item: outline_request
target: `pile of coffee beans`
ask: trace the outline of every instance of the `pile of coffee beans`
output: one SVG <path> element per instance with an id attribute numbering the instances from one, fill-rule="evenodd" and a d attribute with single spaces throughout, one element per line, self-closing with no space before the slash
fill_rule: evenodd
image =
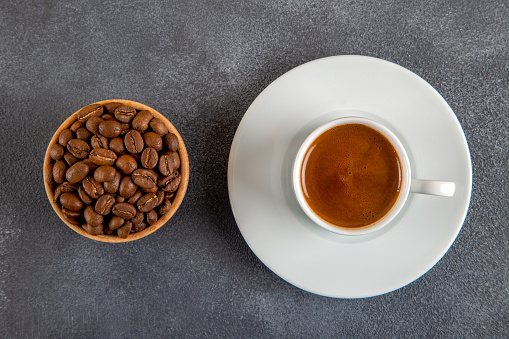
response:
<path id="1" fill-rule="evenodd" d="M 77 119 L 69 128 L 62 130 L 58 137 L 58 142 L 49 148 L 50 163 L 45 170 L 46 175 L 45 180 L 54 192 L 54 201 L 59 205 L 66 220 L 81 227 L 92 235 L 108 234 L 126 238 L 133 232 L 138 232 L 155 223 L 159 218 L 170 210 L 174 196 L 181 182 L 180 168 L 179 143 L 177 136 L 169 132 L 165 124 L 146 110 L 140 111 L 117 102 L 105 104 L 93 104 L 82 108 L 77 115 Z"/>

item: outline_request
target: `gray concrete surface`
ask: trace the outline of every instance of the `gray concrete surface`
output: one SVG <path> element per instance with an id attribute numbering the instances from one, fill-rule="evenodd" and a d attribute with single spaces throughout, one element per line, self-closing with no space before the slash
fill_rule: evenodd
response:
<path id="1" fill-rule="evenodd" d="M 36 338 L 289 337 L 509 337 L 509 213 L 508 209 L 509 123 L 509 4 L 505 1 L 160 1 L 4 1 L 0 2 L 0 289 L 0 338 Z M 317 58 L 346 54 L 368 55 L 392 61 L 417 73 L 435 87 L 450 104 L 464 129 L 471 151 L 473 170 L 473 195 L 464 227 L 450 250 L 434 268 L 412 284 L 386 295 L 361 300 L 343 300 L 316 296 L 290 285 L 264 266 L 244 242 L 231 212 L 226 183 L 228 153 L 236 128 L 249 105 L 268 84 L 290 69 Z M 44 192 L 42 174 L 44 150 L 53 133 L 69 114 L 89 103 L 108 98 L 123 98 L 142 102 L 162 112 L 180 131 L 190 153 L 192 172 L 187 198 L 171 222 L 148 238 L 121 245 L 107 245 L 83 238 L 66 227 L 52 210 Z"/>

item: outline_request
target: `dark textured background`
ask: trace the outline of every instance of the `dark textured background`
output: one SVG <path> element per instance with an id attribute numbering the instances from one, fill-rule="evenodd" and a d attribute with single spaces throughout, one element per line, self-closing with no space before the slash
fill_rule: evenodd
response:
<path id="1" fill-rule="evenodd" d="M 0 283 L 0 337 L 206 337 L 394 337 L 414 336 L 501 337 L 509 335 L 508 211 L 509 121 L 509 5 L 507 1 L 188 1 L 5 1 L 0 2 Z M 264 88 L 283 73 L 309 60 L 340 54 L 362 54 L 389 60 L 416 72 L 438 90 L 450 104 L 465 131 L 473 162 L 473 193 L 469 212 L 458 238 L 443 259 L 425 275 L 408 286 L 382 296 L 357 300 L 331 299 L 310 294 L 283 281 L 264 266 L 249 249 L 238 230 L 229 205 L 226 182 L 228 153 L 236 128 L 249 105 Z M 108 98 L 123 98 L 142 102 L 160 111 L 178 128 L 190 152 L 191 180 L 184 203 L 169 223 L 154 234 L 136 242 L 119 245 L 101 244 L 80 236 L 64 225 L 52 210 L 44 192 L 42 174 L 44 150 L 53 133 L 69 114 L 89 103 Z"/>

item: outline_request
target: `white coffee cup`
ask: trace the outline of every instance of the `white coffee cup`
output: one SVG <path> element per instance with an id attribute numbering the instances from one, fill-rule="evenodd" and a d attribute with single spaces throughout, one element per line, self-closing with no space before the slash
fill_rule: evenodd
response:
<path id="1" fill-rule="evenodd" d="M 322 125 L 313 131 L 305 140 L 297 153 L 294 163 L 292 173 L 292 182 L 294 191 L 299 204 L 308 217 L 318 225 L 332 232 L 345 235 L 360 235 L 370 233 L 380 229 L 388 224 L 398 215 L 405 203 L 408 197 L 410 192 L 417 193 L 449 197 L 454 195 L 455 187 L 455 183 L 444 181 L 413 179 L 411 168 L 407 153 L 402 144 L 395 134 L 386 127 L 375 121 L 361 117 L 346 117 L 330 121 Z M 362 227 L 354 228 L 341 227 L 330 223 L 319 216 L 310 208 L 305 199 L 301 181 L 302 180 L 301 173 L 302 166 L 306 153 L 313 141 L 326 131 L 337 126 L 346 124 L 361 124 L 372 128 L 384 135 L 391 143 L 394 147 L 400 159 L 402 179 L 399 194 L 394 204 L 387 214 L 380 219 L 371 224 Z"/>

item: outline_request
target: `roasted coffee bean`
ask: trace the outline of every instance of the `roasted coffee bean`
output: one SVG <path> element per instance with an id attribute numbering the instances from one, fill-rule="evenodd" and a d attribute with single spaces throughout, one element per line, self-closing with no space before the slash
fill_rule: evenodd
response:
<path id="1" fill-rule="evenodd" d="M 164 200 L 165 196 L 164 198 L 164 191 L 159 190 L 156 192 L 158 201 L 157 202 L 156 207 L 162 204 Z"/>
<path id="2" fill-rule="evenodd" d="M 169 133 L 164 136 L 164 142 L 166 149 L 172 152 L 174 152 L 178 150 L 178 147 L 179 143 L 178 138 L 175 134 L 171 133 Z"/>
<path id="3" fill-rule="evenodd" d="M 73 139 L 73 132 L 69 129 L 65 129 L 60 133 L 59 138 L 59 144 L 63 146 L 63 147 L 67 147 L 68 142 L 72 139 Z"/>
<path id="4" fill-rule="evenodd" d="M 80 159 L 86 158 L 89 154 L 90 150 L 90 147 L 88 143 L 82 140 L 78 139 L 72 139 L 68 142 L 67 147 L 68 151 L 74 156 Z"/>
<path id="5" fill-rule="evenodd" d="M 82 184 L 85 191 L 92 199 L 97 199 L 105 193 L 104 189 L 101 183 L 97 182 L 93 177 L 88 177 L 83 180 Z"/>
<path id="6" fill-rule="evenodd" d="M 114 114 L 104 114 L 100 117 L 104 120 L 116 120 L 114 116 L 112 115 Z"/>
<path id="7" fill-rule="evenodd" d="M 132 107 L 128 106 L 120 106 L 115 109 L 114 115 L 115 117 L 118 121 L 126 123 L 130 122 L 132 121 L 136 114 L 136 109 Z"/>
<path id="8" fill-rule="evenodd" d="M 69 152 L 66 152 L 63 157 L 64 159 L 70 167 L 71 166 L 73 165 L 79 160 Z"/>
<path id="9" fill-rule="evenodd" d="M 177 152 L 166 152 L 165 155 L 169 156 L 172 161 L 174 165 L 174 170 L 176 170 L 180 168 L 180 163 L 181 165 L 180 158 Z"/>
<path id="10" fill-rule="evenodd" d="M 144 212 L 148 212 L 152 210 L 156 207 L 158 200 L 158 196 L 154 193 L 147 193 L 147 194 L 141 197 L 137 202 L 137 206 L 139 211 Z"/>
<path id="11" fill-rule="evenodd" d="M 131 232 L 139 232 L 146 228 L 146 223 L 144 222 L 140 222 L 142 223 L 135 224 L 133 223 Z"/>
<path id="12" fill-rule="evenodd" d="M 104 233 L 103 231 L 103 227 L 101 226 L 95 226 L 95 227 L 88 224 L 83 224 L 82 227 L 85 231 L 92 235 L 100 235 Z"/>
<path id="13" fill-rule="evenodd" d="M 104 104 L 103 107 L 105 112 L 110 114 L 114 114 L 116 108 L 123 105 L 119 102 L 112 102 L 110 103 Z"/>
<path id="14" fill-rule="evenodd" d="M 158 151 L 162 150 L 163 146 L 163 141 L 160 135 L 156 133 L 152 132 L 147 132 L 143 134 L 143 138 L 145 146 L 145 147 L 149 147 L 153 148 L 157 151 Z"/>
<path id="15" fill-rule="evenodd" d="M 118 154 L 121 154 L 125 152 L 124 139 L 119 137 L 115 138 L 114 138 L 109 141 L 109 148 L 113 151 Z"/>
<path id="16" fill-rule="evenodd" d="M 95 211 L 100 214 L 102 215 L 106 215 L 110 213 L 115 203 L 115 199 L 112 195 L 107 193 L 107 194 L 102 195 L 97 201 L 95 205 Z"/>
<path id="17" fill-rule="evenodd" d="M 44 174 L 45 178 L 45 181 L 50 188 L 52 189 L 56 186 L 56 182 L 54 180 L 53 169 L 54 165 L 50 163 L 47 163 L 45 166 Z"/>
<path id="18" fill-rule="evenodd" d="M 153 118 L 150 122 L 150 126 L 154 132 L 155 132 L 161 136 L 163 136 L 167 134 L 168 132 L 168 130 L 166 126 L 163 121 L 157 118 Z"/>
<path id="19" fill-rule="evenodd" d="M 145 216 L 143 212 L 137 211 L 136 215 L 132 218 L 129 220 L 133 223 L 133 227 L 143 222 Z"/>
<path id="20" fill-rule="evenodd" d="M 63 221 L 66 221 L 71 224 L 76 226 L 80 226 L 82 222 L 82 218 L 81 217 L 75 218 L 77 217 L 72 217 L 65 214 L 63 214 L 64 219 L 66 219 Z"/>
<path id="21" fill-rule="evenodd" d="M 97 165 L 102 166 L 106 165 L 109 166 L 113 165 L 117 159 L 117 155 L 112 151 L 107 149 L 101 148 L 94 148 L 90 153 L 90 160 Z"/>
<path id="22" fill-rule="evenodd" d="M 162 188 L 167 185 L 170 181 L 174 179 L 175 175 L 177 172 L 173 172 L 170 176 L 159 176 L 158 179 L 158 186 Z"/>
<path id="23" fill-rule="evenodd" d="M 157 165 L 158 161 L 158 155 L 156 149 L 152 148 L 144 148 L 146 149 L 142 152 L 141 161 L 142 166 L 149 169 L 152 169 Z"/>
<path id="24" fill-rule="evenodd" d="M 151 189 L 157 186 L 157 182 L 158 176 L 153 170 L 143 169 L 136 169 L 132 174 L 132 178 L 135 184 L 143 188 Z"/>
<path id="25" fill-rule="evenodd" d="M 70 130 L 74 133 L 81 127 L 82 127 L 83 124 L 81 122 L 77 121 L 76 121 L 71 125 Z"/>
<path id="26" fill-rule="evenodd" d="M 156 186 L 155 186 L 151 188 L 140 188 L 143 193 L 156 193 L 158 191 L 158 187 Z"/>
<path id="27" fill-rule="evenodd" d="M 164 176 L 168 176 L 170 175 L 177 170 L 180 166 L 180 159 L 177 153 L 175 152 L 170 152 L 162 155 L 159 159 L 159 172 Z"/>
<path id="28" fill-rule="evenodd" d="M 82 218 L 80 217 L 73 217 L 63 212 L 63 216 L 65 220 L 66 221 L 73 225 L 80 226 L 82 222 Z M 64 209 L 66 208 L 62 208 L 62 211 L 66 210 Z"/>
<path id="29" fill-rule="evenodd" d="M 143 132 L 148 128 L 150 122 L 153 117 L 151 113 L 150 112 L 146 110 L 141 110 L 135 117 L 132 122 L 132 127 L 137 130 Z"/>
<path id="30" fill-rule="evenodd" d="M 65 152 L 65 150 L 63 146 L 59 144 L 54 144 L 50 147 L 49 152 L 49 154 L 52 159 L 56 160 L 60 160 L 63 156 Z"/>
<path id="31" fill-rule="evenodd" d="M 120 202 L 122 203 L 116 203 L 113 207 L 112 211 L 115 215 L 127 220 L 133 218 L 136 214 L 136 209 L 134 206 L 124 202 Z"/>
<path id="32" fill-rule="evenodd" d="M 155 224 L 157 222 L 158 218 L 157 214 L 155 210 L 153 210 L 146 213 L 146 219 L 148 224 L 151 225 Z"/>
<path id="33" fill-rule="evenodd" d="M 105 191 L 109 193 L 117 193 L 119 189 L 121 178 L 121 174 L 117 171 L 115 171 L 115 175 L 113 179 L 113 180 L 106 182 L 103 184 Z"/>
<path id="34" fill-rule="evenodd" d="M 125 202 L 126 198 L 119 195 L 118 194 L 115 198 L 116 203 Z"/>
<path id="35" fill-rule="evenodd" d="M 65 175 L 67 168 L 67 167 L 66 163 L 62 160 L 57 160 L 59 161 L 56 161 L 53 167 L 53 173 L 54 181 L 58 184 L 60 184 L 65 181 Z"/>
<path id="36" fill-rule="evenodd" d="M 65 220 L 69 222 L 69 223 L 73 225 L 77 225 L 77 226 L 81 224 L 80 222 L 80 218 L 77 218 L 71 217 L 65 214 L 63 214 Z"/>
<path id="37" fill-rule="evenodd" d="M 119 156 L 116 162 L 116 166 L 122 174 L 127 175 L 131 175 L 138 167 L 137 161 L 130 155 L 126 154 Z"/>
<path id="38" fill-rule="evenodd" d="M 108 227 L 107 227 L 103 229 L 103 232 L 108 235 L 115 235 L 116 233 L 116 231 L 108 229 L 110 228 Z"/>
<path id="39" fill-rule="evenodd" d="M 139 153 L 143 150 L 144 146 L 144 142 L 141 133 L 136 130 L 129 130 L 131 131 L 127 132 L 124 139 L 125 147 L 129 152 L 135 154 Z"/>
<path id="40" fill-rule="evenodd" d="M 132 223 L 129 221 L 127 221 L 123 226 L 117 229 L 117 233 L 118 237 L 123 238 L 127 238 L 129 235 L 131 231 L 132 227 Z"/>
<path id="41" fill-rule="evenodd" d="M 77 218 L 69 216 L 68 215 L 63 213 L 62 216 L 63 214 L 64 221 L 66 221 L 73 225 L 80 225 L 81 223 L 81 218 Z"/>
<path id="42" fill-rule="evenodd" d="M 115 230 L 121 226 L 125 223 L 125 220 L 120 217 L 117 217 L 115 214 L 110 220 L 108 224 L 108 228 L 111 230 Z"/>
<path id="43" fill-rule="evenodd" d="M 84 203 L 87 205 L 90 205 L 93 201 L 91 197 L 86 193 L 83 187 L 84 186 L 79 186 L 78 189 L 78 195 L 79 197 L 82 201 Z"/>
<path id="44" fill-rule="evenodd" d="M 124 224 L 125 220 L 122 218 L 118 216 L 113 216 L 110 220 L 108 226 L 109 229 L 114 230 L 118 229 L 120 227 Z"/>
<path id="45" fill-rule="evenodd" d="M 99 116 L 103 114 L 103 107 L 99 104 L 92 104 L 83 108 L 79 111 L 77 115 L 78 119 L 79 122 L 83 123 L 87 121 L 90 117 L 95 116 Z"/>
<path id="46" fill-rule="evenodd" d="M 104 121 L 102 118 L 98 117 L 92 117 L 88 119 L 86 123 L 86 127 L 88 131 L 94 134 L 99 134 L 99 124 Z"/>
<path id="47" fill-rule="evenodd" d="M 100 134 L 108 138 L 113 138 L 117 137 L 121 134 L 122 130 L 121 126 L 119 122 L 114 120 L 107 120 L 101 122 L 98 127 L 99 131 Z"/>
<path id="48" fill-rule="evenodd" d="M 87 206 L 84 211 L 84 217 L 88 224 L 95 227 L 96 226 L 102 226 L 104 220 L 102 215 L 96 212 L 93 206 Z"/>
<path id="49" fill-rule="evenodd" d="M 176 170 L 174 160 L 170 155 L 164 154 L 159 159 L 159 172 L 164 176 L 168 176 L 174 172 Z"/>
<path id="50" fill-rule="evenodd" d="M 83 208 L 83 204 L 79 197 L 73 193 L 63 193 L 60 197 L 60 202 L 62 206 L 72 211 L 79 211 Z"/>
<path id="51" fill-rule="evenodd" d="M 70 183 L 72 182 L 65 181 L 60 185 L 62 190 L 62 193 L 69 193 L 77 190 L 77 184 L 75 183 Z"/>
<path id="52" fill-rule="evenodd" d="M 107 121 L 102 121 L 99 125 L 99 133 L 104 136 L 108 138 L 114 138 L 119 136 L 122 131 L 122 127 L 118 121 L 114 120 L 105 120 Z"/>
<path id="53" fill-rule="evenodd" d="M 173 192 L 177 191 L 181 181 L 181 177 L 179 173 L 180 172 L 174 171 L 170 176 L 159 178 L 158 183 L 162 190 L 168 192 Z"/>
<path id="54" fill-rule="evenodd" d="M 165 198 L 170 200 L 174 197 L 175 193 L 173 192 L 165 192 Z"/>
<path id="55" fill-rule="evenodd" d="M 173 180 L 168 183 L 163 190 L 165 190 L 169 192 L 175 192 L 177 191 L 182 179 L 181 174 L 180 176 L 179 172 L 175 172 L 175 176 Z"/>
<path id="56" fill-rule="evenodd" d="M 82 211 L 72 211 L 63 207 L 62 208 L 62 213 L 67 216 L 74 218 L 79 218 L 83 215 Z"/>
<path id="57" fill-rule="evenodd" d="M 94 172 L 94 179 L 99 182 L 107 182 L 113 180 L 115 176 L 116 172 L 115 168 L 114 168 L 110 166 L 99 166 Z"/>
<path id="58" fill-rule="evenodd" d="M 80 127 L 76 132 L 76 138 L 82 140 L 88 140 L 92 135 L 92 134 L 88 129 L 84 127 Z"/>
<path id="59" fill-rule="evenodd" d="M 141 191 L 137 191 L 136 193 L 131 196 L 127 202 L 132 205 L 134 206 L 139 198 L 144 194 Z"/>
<path id="60" fill-rule="evenodd" d="M 92 148 L 99 148 L 108 149 L 108 139 L 105 137 L 101 135 L 96 135 L 98 134 L 94 135 L 93 135 L 91 139 L 91 144 Z"/>
<path id="61" fill-rule="evenodd" d="M 136 191 L 138 187 L 137 186 L 133 181 L 131 177 L 127 176 L 121 179 L 118 193 L 122 196 L 126 198 L 128 198 L 132 196 Z"/>
<path id="62" fill-rule="evenodd" d="M 88 175 L 89 171 L 89 167 L 87 164 L 80 161 L 71 166 L 66 172 L 66 179 L 71 183 L 75 183 L 79 182 L 84 179 Z"/>
<path id="63" fill-rule="evenodd" d="M 159 208 L 158 213 L 162 215 L 163 215 L 169 212 L 171 208 L 171 203 L 168 199 L 164 199 L 164 200 L 160 207 Z"/>
<path id="64" fill-rule="evenodd" d="M 59 185 L 58 186 L 55 190 L 55 194 L 54 199 L 55 202 L 58 201 L 62 193 L 70 193 L 76 190 L 76 186 L 66 181 Z"/>

